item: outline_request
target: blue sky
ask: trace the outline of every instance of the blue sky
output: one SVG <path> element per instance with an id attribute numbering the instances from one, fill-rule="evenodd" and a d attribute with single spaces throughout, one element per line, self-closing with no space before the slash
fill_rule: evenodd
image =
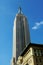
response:
<path id="1" fill-rule="evenodd" d="M 36 43 L 43 44 L 43 0 L 0 0 L 0 65 L 10 65 L 10 63 L 12 56 L 12 46 L 13 42 L 12 44 L 13 40 L 13 25 L 15 16 L 18 11 L 18 7 L 21 6 L 23 14 L 27 16 L 29 26 L 30 32 L 30 34 L 31 42 Z"/>

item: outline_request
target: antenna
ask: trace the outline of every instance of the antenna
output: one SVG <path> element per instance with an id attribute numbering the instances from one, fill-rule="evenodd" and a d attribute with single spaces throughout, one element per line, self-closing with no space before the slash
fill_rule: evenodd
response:
<path id="1" fill-rule="evenodd" d="M 24 1 L 22 0 L 18 0 L 18 13 L 21 14 L 22 14 L 22 10 L 21 5 L 22 7 L 21 3 Z"/>
<path id="2" fill-rule="evenodd" d="M 20 11 L 17 11 L 21 14 L 22 11 L 20 5 L 18 9 Z"/>

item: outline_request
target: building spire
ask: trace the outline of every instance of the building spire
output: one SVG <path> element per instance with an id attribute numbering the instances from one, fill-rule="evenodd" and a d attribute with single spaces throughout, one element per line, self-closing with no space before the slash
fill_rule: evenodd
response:
<path id="1" fill-rule="evenodd" d="M 22 9 L 21 11 L 21 7 L 20 8 L 19 6 L 18 11 L 21 15 Z"/>

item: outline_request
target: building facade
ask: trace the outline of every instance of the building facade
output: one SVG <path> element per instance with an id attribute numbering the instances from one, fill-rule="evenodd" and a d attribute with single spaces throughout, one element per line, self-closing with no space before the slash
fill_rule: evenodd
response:
<path id="1" fill-rule="evenodd" d="M 24 16 L 21 12 L 21 8 L 19 8 L 19 11 L 16 15 L 15 19 L 14 20 L 13 33 L 13 55 L 12 60 L 18 61 L 17 60 L 19 55 L 20 55 L 21 51 L 23 51 L 23 50 L 26 46 L 27 45 L 30 43 L 30 36 L 28 23 L 26 16 Z M 15 63 L 13 61 L 12 61 L 12 63 Z M 12 64 L 12 65 L 13 65 L 13 64 Z"/>
<path id="2" fill-rule="evenodd" d="M 23 51 L 20 56 L 19 56 L 17 61 L 17 65 L 43 65 L 43 45 L 39 44 L 32 44 L 30 43 Z"/>

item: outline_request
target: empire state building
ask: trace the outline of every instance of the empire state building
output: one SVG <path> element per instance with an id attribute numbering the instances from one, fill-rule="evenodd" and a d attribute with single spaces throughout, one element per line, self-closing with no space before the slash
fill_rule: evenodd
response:
<path id="1" fill-rule="evenodd" d="M 15 59 L 16 62 L 17 60 L 17 59 L 20 54 L 26 46 L 27 45 L 30 43 L 30 36 L 28 23 L 26 16 L 24 15 L 23 14 L 21 10 L 21 8 L 19 8 L 19 10 L 15 17 L 14 21 L 13 32 L 13 58 L 12 59 L 16 58 Z M 14 63 L 14 60 L 13 61 Z"/>

